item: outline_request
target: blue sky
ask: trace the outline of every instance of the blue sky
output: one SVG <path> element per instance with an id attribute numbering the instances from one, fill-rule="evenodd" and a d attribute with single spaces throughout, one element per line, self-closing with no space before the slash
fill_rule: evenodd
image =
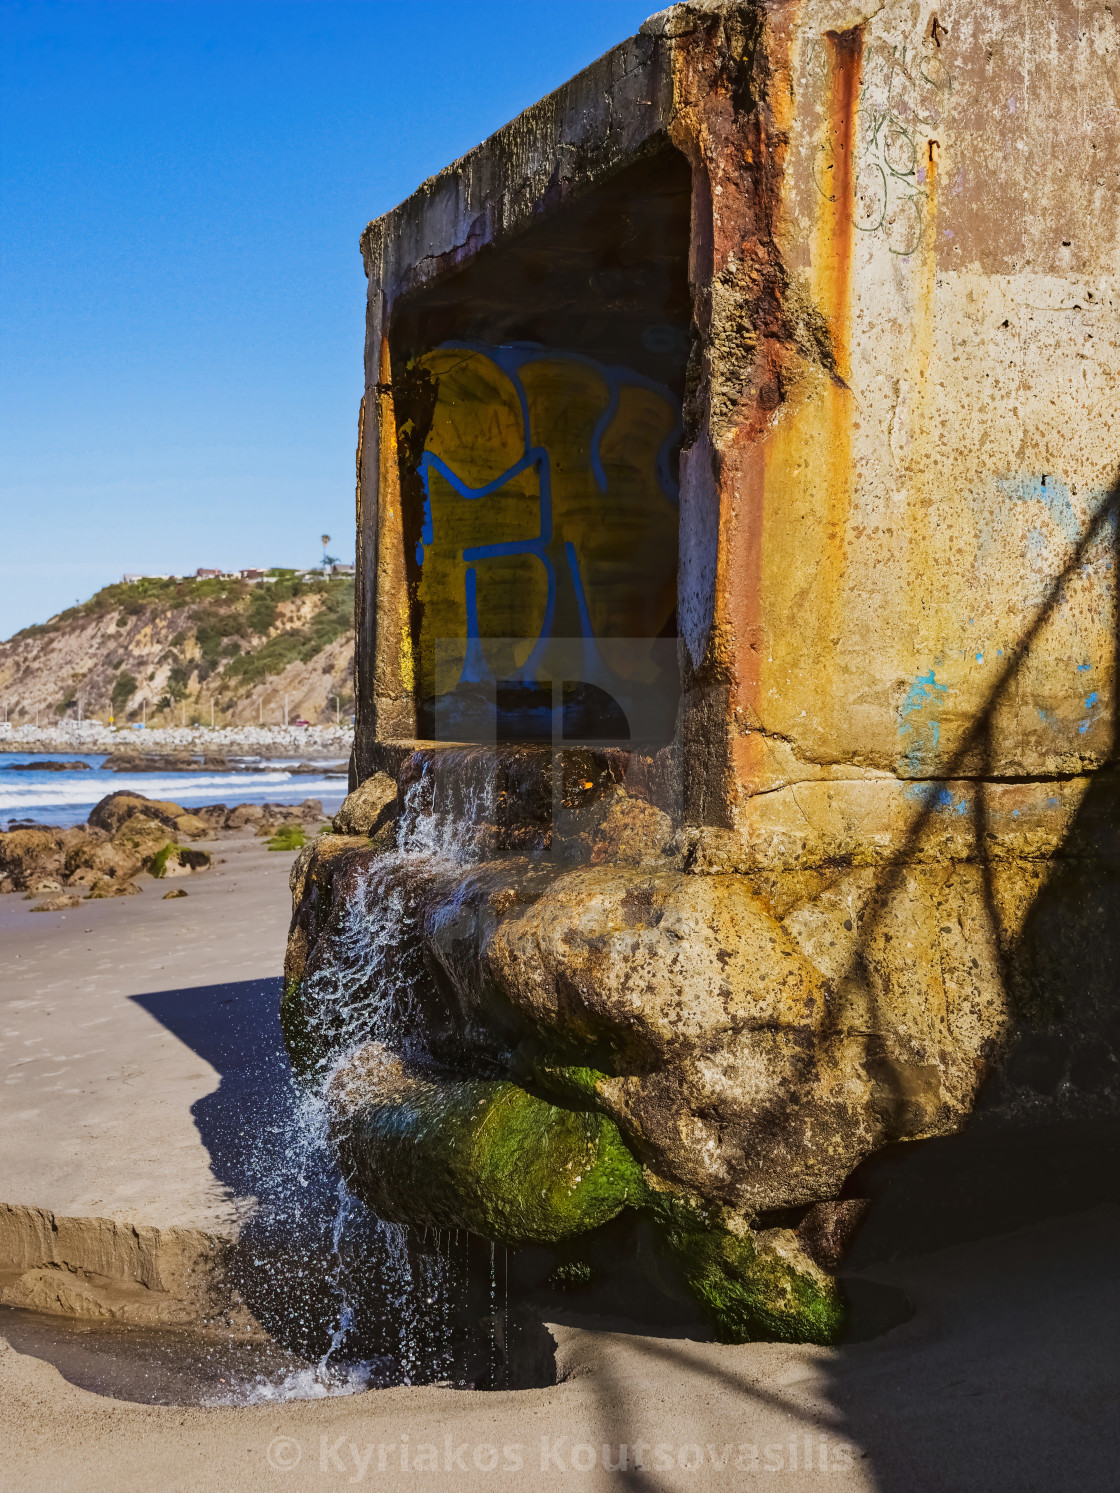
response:
<path id="1" fill-rule="evenodd" d="M 145 0 L 141 3 L 0 3 L 0 637 L 45 618 L 127 571 L 186 572 L 203 565 L 311 564 L 322 532 L 333 535 L 332 553 L 353 559 L 353 460 L 361 376 L 365 283 L 356 242 L 364 224 L 406 196 L 417 184 L 637 28 L 658 0 L 220 0 Z"/>

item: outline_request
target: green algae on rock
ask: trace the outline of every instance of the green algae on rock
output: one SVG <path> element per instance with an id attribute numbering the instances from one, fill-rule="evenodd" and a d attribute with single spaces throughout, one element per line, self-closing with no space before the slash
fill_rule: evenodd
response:
<path id="1" fill-rule="evenodd" d="M 153 877 L 161 879 L 208 868 L 212 862 L 208 852 L 183 847 L 175 843 L 167 843 L 147 861 L 147 868 Z"/>
<path id="2" fill-rule="evenodd" d="M 598 1228 L 628 1206 L 644 1204 L 647 1193 L 641 1170 L 623 1143 L 613 1123 L 601 1115 L 559 1108 L 507 1081 L 478 1079 L 438 1080 L 416 1072 L 378 1043 L 370 1043 L 354 1055 L 331 1083 L 335 1136 L 348 1181 L 360 1197 L 385 1219 L 438 1228 L 465 1228 L 505 1246 L 555 1242 Z"/>
<path id="3" fill-rule="evenodd" d="M 791 1229 L 771 1229 L 756 1233 L 745 1227 L 738 1227 L 723 1211 L 674 1194 L 656 1194 L 653 1207 L 670 1251 L 692 1293 L 712 1323 L 717 1340 L 732 1343 L 765 1340 L 827 1344 L 837 1342 L 845 1323 L 845 1305 L 837 1282 L 805 1255 Z"/>

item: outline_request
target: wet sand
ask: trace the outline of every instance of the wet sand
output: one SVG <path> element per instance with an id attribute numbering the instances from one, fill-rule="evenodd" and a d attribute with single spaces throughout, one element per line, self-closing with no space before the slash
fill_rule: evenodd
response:
<path id="1" fill-rule="evenodd" d="M 1120 1214 L 1106 1209 L 938 1253 L 880 1273 L 908 1289 L 919 1308 L 914 1319 L 876 1340 L 836 1350 L 765 1344 L 731 1347 L 557 1324 L 564 1382 L 547 1389 L 482 1394 L 430 1388 L 377 1391 L 348 1398 L 226 1409 L 143 1407 L 97 1396 L 70 1384 L 51 1363 L 12 1350 L 0 1353 L 0 1450 L 7 1488 L 166 1489 L 228 1490 L 237 1486 L 315 1489 L 354 1485 L 393 1489 L 569 1488 L 718 1489 L 1000 1490 L 1049 1493 L 1113 1486 L 1120 1446 L 1116 1401 L 1120 1297 L 1115 1270 Z M 603 1469 L 619 1460 L 625 1444 L 628 1473 Z"/>
<path id="2" fill-rule="evenodd" d="M 83 1389 L 73 1353 L 41 1343 L 35 1352 L 0 1346 L 0 1464 L 6 1489 L 184 1489 L 377 1487 L 389 1489 L 754 1488 L 1061 1490 L 1110 1486 L 1120 1461 L 1120 1290 L 1116 1268 L 1120 1210 L 1102 1208 L 865 1270 L 863 1277 L 907 1292 L 914 1317 L 878 1337 L 834 1350 L 771 1344 L 726 1347 L 573 1316 L 552 1325 L 562 1382 L 544 1389 L 476 1394 L 435 1387 L 387 1390 L 330 1399 L 218 1408 L 139 1404 Z M 4 1082 L 0 1113 L 0 1202 L 166 1231 L 188 1227 L 232 1237 L 244 1212 L 243 1117 L 276 1104 L 283 1078 L 274 1019 L 286 919 L 289 859 L 244 836 L 218 846 L 225 863 L 185 883 L 189 897 L 163 902 L 164 884 L 147 883 L 142 897 L 84 905 L 65 914 L 34 914 L 18 895 L 0 899 Z"/>

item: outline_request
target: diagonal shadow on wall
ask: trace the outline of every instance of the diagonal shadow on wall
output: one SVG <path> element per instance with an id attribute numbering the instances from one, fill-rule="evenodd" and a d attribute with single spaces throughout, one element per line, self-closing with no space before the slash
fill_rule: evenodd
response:
<path id="1" fill-rule="evenodd" d="M 1015 1029 L 1010 1045 L 989 1055 L 993 1071 L 979 1097 L 977 1128 L 985 1133 L 998 1127 L 997 1116 L 1010 1123 L 1042 1126 L 1066 1119 L 1091 1123 L 1120 1083 L 1120 696 L 1120 605 L 1113 598 L 1112 735 L 1110 754 L 1102 766 L 1088 774 L 1089 785 L 1055 855 L 1039 864 L 1034 899 L 1017 929 L 1010 926 L 998 883 L 1010 858 L 1002 853 L 992 825 L 991 792 L 1001 782 L 995 743 L 995 723 L 1035 645 L 1065 599 L 1067 586 L 1104 542 L 1111 554 L 1112 575 L 1120 574 L 1120 480 L 1099 506 L 1020 638 L 1007 651 L 1003 667 L 962 740 L 939 774 L 939 782 L 973 779 L 970 859 L 980 864 L 986 915 Z M 836 988 L 858 979 L 866 948 L 921 850 L 936 813 L 936 792 L 931 790 L 902 843 L 882 871 L 861 924 L 859 939 Z M 906 1100 L 901 1088 L 890 1094 L 890 1069 L 883 1075 L 887 1112 L 900 1112 Z M 887 1012 L 873 1010 L 872 1029 L 889 1019 Z M 831 1013 L 833 1023 L 843 1020 L 842 1002 Z M 859 1196 L 861 1179 L 857 1177 L 848 1191 Z M 903 1151 L 926 1144 L 904 1144 Z"/>

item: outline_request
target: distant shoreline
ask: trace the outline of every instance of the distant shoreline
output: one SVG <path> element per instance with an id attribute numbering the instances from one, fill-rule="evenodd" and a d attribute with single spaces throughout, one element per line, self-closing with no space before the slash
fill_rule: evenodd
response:
<path id="1" fill-rule="evenodd" d="M 157 728 L 142 730 L 112 728 L 97 722 L 72 722 L 48 728 L 0 724 L 0 753 L 42 753 L 89 754 L 135 752 L 138 756 L 198 754 L 255 757 L 289 757 L 303 760 L 348 759 L 355 735 L 351 726 L 295 726 L 189 727 Z"/>

